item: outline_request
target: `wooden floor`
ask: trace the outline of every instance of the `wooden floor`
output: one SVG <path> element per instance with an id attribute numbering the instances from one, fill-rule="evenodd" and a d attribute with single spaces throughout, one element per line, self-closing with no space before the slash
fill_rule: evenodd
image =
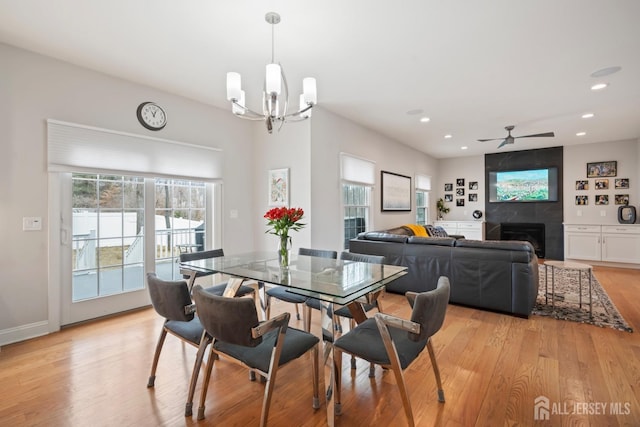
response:
<path id="1" fill-rule="evenodd" d="M 595 274 L 635 333 L 630 333 L 536 316 L 526 319 L 450 305 L 443 329 L 433 339 L 447 400 L 443 405 L 437 402 L 434 379 L 427 352 L 405 372 L 417 426 L 494 426 L 503 425 L 640 426 L 640 271 L 595 267 Z M 196 350 L 168 336 L 160 361 L 155 388 L 147 389 L 147 379 L 161 320 L 151 308 L 65 329 L 49 336 L 3 347 L 0 352 L 0 426 L 123 426 L 258 425 L 264 384 L 248 381 L 247 371 L 226 361 L 216 362 L 207 401 L 206 419 L 201 422 L 183 416 L 188 381 Z M 368 365 L 360 361 L 355 375 L 350 372 L 348 362 L 344 363 L 343 412 L 337 423 L 344 426 L 406 426 L 394 377 L 378 368 L 374 381 L 368 378 Z M 325 408 L 314 411 L 311 406 L 311 374 L 307 359 L 300 359 L 283 368 L 278 376 L 269 422 L 273 426 L 321 426 L 325 424 Z M 402 296 L 389 294 L 384 299 L 387 312 L 407 316 L 410 309 Z M 545 395 L 550 401 L 551 421 L 534 421 L 534 398 Z M 281 302 L 274 313 L 290 307 Z"/>

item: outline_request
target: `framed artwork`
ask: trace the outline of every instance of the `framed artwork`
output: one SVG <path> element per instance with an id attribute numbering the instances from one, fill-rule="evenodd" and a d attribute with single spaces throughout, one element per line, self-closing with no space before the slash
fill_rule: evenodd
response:
<path id="1" fill-rule="evenodd" d="M 411 177 L 385 171 L 381 171 L 381 211 L 411 211 Z"/>
<path id="2" fill-rule="evenodd" d="M 459 196 L 464 196 L 465 194 L 465 189 L 463 188 L 457 188 L 456 191 L 456 195 Z"/>
<path id="3" fill-rule="evenodd" d="M 616 178 L 614 181 L 614 185 L 615 189 L 628 189 L 629 187 L 629 178 Z"/>
<path id="4" fill-rule="evenodd" d="M 587 178 L 608 177 L 613 177 L 617 176 L 617 161 L 608 161 L 604 162 L 599 162 L 587 163 Z"/>
<path id="5" fill-rule="evenodd" d="M 268 171 L 268 205 L 273 207 L 288 206 L 289 202 L 289 170 L 287 167 L 282 169 L 276 169 Z"/>
<path id="6" fill-rule="evenodd" d="M 447 202 L 453 202 L 453 195 L 451 194 L 445 194 L 444 197 L 444 201 Z"/>
<path id="7" fill-rule="evenodd" d="M 465 179 L 463 178 L 460 178 L 456 179 L 456 186 L 459 187 L 464 187 L 465 183 Z"/>
<path id="8" fill-rule="evenodd" d="M 478 190 L 479 186 L 477 181 L 473 181 L 469 182 L 469 190 Z"/>
<path id="9" fill-rule="evenodd" d="M 476 202 L 478 201 L 478 197 L 477 193 L 469 193 L 469 202 Z"/>
<path id="10" fill-rule="evenodd" d="M 456 199 L 456 206 L 465 206 L 465 202 L 464 198 L 460 198 Z"/>
<path id="11" fill-rule="evenodd" d="M 589 181 L 587 180 L 577 180 L 576 183 L 575 189 L 578 190 L 588 190 L 589 188 Z"/>
<path id="12" fill-rule="evenodd" d="M 444 186 L 444 191 L 453 191 L 453 184 L 451 183 L 445 183 Z"/>
<path id="13" fill-rule="evenodd" d="M 614 196 L 615 200 L 615 205 L 628 205 L 629 203 L 629 194 L 617 194 Z"/>
<path id="14" fill-rule="evenodd" d="M 609 189 L 609 180 L 607 179 L 596 179 L 594 185 L 594 186 L 596 190 L 600 190 Z"/>
<path id="15" fill-rule="evenodd" d="M 609 203 L 609 199 L 608 195 L 597 195 L 596 198 L 595 204 L 598 205 L 608 205 Z"/>
<path id="16" fill-rule="evenodd" d="M 575 196 L 575 204 L 578 205 L 588 205 L 588 196 L 584 195 L 577 195 L 579 196 Z"/>

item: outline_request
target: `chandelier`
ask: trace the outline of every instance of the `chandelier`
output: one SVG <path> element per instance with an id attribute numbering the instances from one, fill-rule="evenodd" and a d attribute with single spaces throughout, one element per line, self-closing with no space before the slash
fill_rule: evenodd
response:
<path id="1" fill-rule="evenodd" d="M 245 93 L 241 87 L 241 75 L 236 72 L 227 72 L 227 100 L 231 101 L 233 114 L 238 117 L 250 120 L 264 120 L 269 134 L 273 131 L 274 124 L 279 123 L 278 130 L 280 130 L 285 122 L 300 121 L 311 117 L 311 110 L 317 102 L 316 79 L 309 77 L 303 79 L 303 92 L 299 98 L 299 108 L 296 112 L 288 113 L 289 104 L 288 99 L 289 94 L 287 81 L 281 65 L 275 62 L 274 55 L 274 28 L 281 20 L 280 15 L 274 12 L 270 12 L 265 15 L 265 19 L 272 27 L 272 48 L 271 63 L 266 65 L 266 74 L 263 91 L 262 114 L 256 112 L 248 108 L 245 103 Z"/>

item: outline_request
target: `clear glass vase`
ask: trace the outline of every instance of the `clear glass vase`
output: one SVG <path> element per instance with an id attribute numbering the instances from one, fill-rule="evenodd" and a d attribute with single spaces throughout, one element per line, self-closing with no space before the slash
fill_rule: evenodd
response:
<path id="1" fill-rule="evenodd" d="M 284 269 L 288 269 L 289 265 L 289 261 L 291 248 L 291 240 L 288 235 L 281 235 L 279 245 L 278 252 L 280 267 Z"/>

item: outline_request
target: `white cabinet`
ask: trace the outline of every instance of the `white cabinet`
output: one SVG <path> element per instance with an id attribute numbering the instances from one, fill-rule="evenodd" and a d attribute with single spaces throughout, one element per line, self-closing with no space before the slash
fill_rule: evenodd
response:
<path id="1" fill-rule="evenodd" d="M 434 226 L 440 226 L 445 229 L 449 235 L 463 235 L 466 239 L 475 240 L 484 240 L 485 236 L 484 229 L 484 222 L 480 221 L 435 221 Z"/>
<path id="2" fill-rule="evenodd" d="M 627 263 L 640 263 L 640 225 L 585 225 L 565 224 L 564 231 L 565 259 L 573 259 Z"/>

